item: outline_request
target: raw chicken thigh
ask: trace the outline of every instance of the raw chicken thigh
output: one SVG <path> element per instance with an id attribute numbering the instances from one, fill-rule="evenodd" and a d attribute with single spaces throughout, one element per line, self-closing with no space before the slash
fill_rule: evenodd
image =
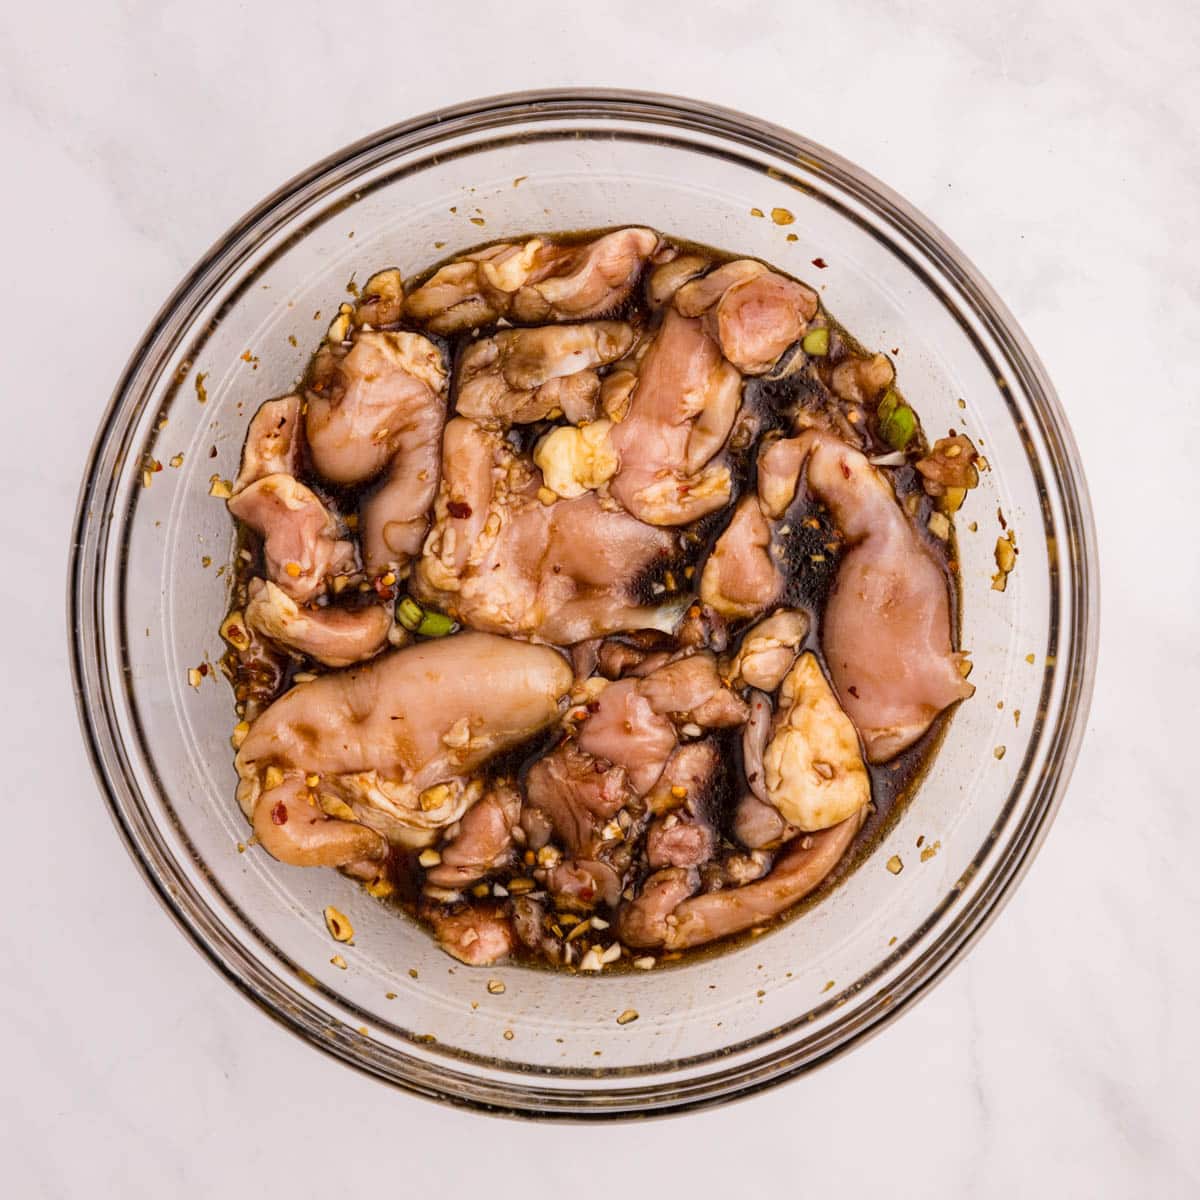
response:
<path id="1" fill-rule="evenodd" d="M 353 304 L 343 304 L 301 384 L 253 414 L 228 504 L 239 525 L 232 607 L 221 627 L 240 720 L 235 730 L 237 797 L 264 851 L 290 866 L 335 866 L 381 897 L 396 893 L 451 957 L 475 967 L 517 956 L 596 973 L 625 958 L 640 966 L 767 925 L 847 873 L 918 778 L 952 705 L 972 694 L 966 657 L 955 645 L 952 519 L 984 467 L 968 437 L 953 431 L 929 447 L 884 355 L 861 352 L 806 285 L 759 261 L 671 243 L 649 228 L 626 227 L 581 237 L 529 236 L 462 253 L 408 287 L 395 267 L 372 274 Z"/>

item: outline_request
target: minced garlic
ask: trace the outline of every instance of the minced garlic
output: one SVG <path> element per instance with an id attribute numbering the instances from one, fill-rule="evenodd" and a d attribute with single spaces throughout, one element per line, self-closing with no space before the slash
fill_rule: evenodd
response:
<path id="1" fill-rule="evenodd" d="M 326 906 L 323 912 L 326 925 L 330 935 L 338 942 L 348 942 L 353 938 L 354 932 L 351 924 L 346 916 L 336 908 L 332 906 Z"/>

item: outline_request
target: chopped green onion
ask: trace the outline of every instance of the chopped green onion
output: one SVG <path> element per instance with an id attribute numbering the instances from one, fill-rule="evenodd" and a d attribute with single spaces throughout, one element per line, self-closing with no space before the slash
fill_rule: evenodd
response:
<path id="1" fill-rule="evenodd" d="M 892 411 L 880 422 L 880 432 L 885 441 L 895 450 L 902 451 L 906 448 L 915 433 L 916 419 L 912 409 L 902 403 Z"/>
<path id="2" fill-rule="evenodd" d="M 416 631 L 426 615 L 423 609 L 410 597 L 405 597 L 397 604 L 396 617 L 400 624 L 409 631 Z"/>
<path id="3" fill-rule="evenodd" d="M 881 424 L 887 421 L 901 403 L 900 396 L 890 387 L 885 393 L 880 402 L 877 409 L 877 415 Z"/>
<path id="4" fill-rule="evenodd" d="M 802 347 L 804 352 L 812 356 L 823 356 L 827 354 L 829 349 L 829 331 L 826 326 L 813 329 L 806 333 L 802 340 Z"/>
<path id="5" fill-rule="evenodd" d="M 425 612 L 415 631 L 420 636 L 433 638 L 442 637 L 450 633 L 455 628 L 455 623 L 451 618 L 444 614 L 436 612 Z"/>

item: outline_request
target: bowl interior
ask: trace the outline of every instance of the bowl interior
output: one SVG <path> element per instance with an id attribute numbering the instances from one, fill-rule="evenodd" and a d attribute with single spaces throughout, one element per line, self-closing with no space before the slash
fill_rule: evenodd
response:
<path id="1" fill-rule="evenodd" d="M 672 1107 L 737 1093 L 818 1061 L 883 1020 L 963 946 L 1013 879 L 1045 824 L 1075 715 L 1065 655 L 1081 654 L 1071 494 L 1063 499 L 1059 437 L 1035 364 L 942 245 L 832 156 L 768 130 L 644 106 L 636 112 L 544 104 L 393 130 L 292 186 L 229 238 L 181 292 L 132 366 L 99 450 L 83 516 L 95 588 L 83 605 L 81 671 L 94 743 L 122 824 L 153 880 L 194 936 L 259 1002 L 344 1058 L 432 1096 L 515 1110 L 572 1113 Z M 352 282 L 393 264 L 408 277 L 450 253 L 506 235 L 643 223 L 668 233 L 764 259 L 820 288 L 827 307 L 867 344 L 893 354 L 901 386 L 934 436 L 951 427 L 968 432 L 991 464 L 957 520 L 963 584 L 962 646 L 972 652 L 977 695 L 955 715 L 926 782 L 879 848 L 823 904 L 782 928 L 704 962 L 592 978 L 504 966 L 472 971 L 437 951 L 426 933 L 333 872 L 286 868 L 255 848 L 233 796 L 231 692 L 215 670 L 194 689 L 187 669 L 218 660 L 233 530 L 223 503 L 209 496 L 210 478 L 234 476 L 246 423 L 260 401 L 289 391 Z M 991 587 L 1000 514 L 1016 534 L 1019 562 L 1003 593 Z M 334 945 L 320 914 L 331 903 L 351 917 L 353 944 Z M 147 455 L 164 467 L 145 476 Z"/>

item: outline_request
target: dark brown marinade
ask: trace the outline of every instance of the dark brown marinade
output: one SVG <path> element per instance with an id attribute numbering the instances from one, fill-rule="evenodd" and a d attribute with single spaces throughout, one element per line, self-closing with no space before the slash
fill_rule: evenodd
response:
<path id="1" fill-rule="evenodd" d="M 723 509 L 678 532 L 675 552 L 648 568 L 633 586 L 639 601 L 666 602 L 674 596 L 695 596 L 702 562 L 731 518 L 739 497 L 755 485 L 757 447 L 766 433 L 791 431 L 796 413 L 835 414 L 843 421 L 849 408 L 829 387 L 833 368 L 845 358 L 870 355 L 822 306 L 814 324 L 830 328 L 829 354 L 811 359 L 792 374 L 775 373 L 745 379 L 742 412 L 727 449 L 733 485 L 732 501 Z M 650 952 L 661 962 L 692 961 L 719 953 L 814 907 L 846 878 L 892 827 L 916 791 L 943 737 L 951 715 L 942 713 L 919 741 L 888 763 L 868 766 L 873 799 L 863 828 L 830 876 L 810 896 L 751 932 L 681 953 Z M 780 523 L 786 583 L 780 605 L 806 609 L 813 619 L 803 650 L 814 653 L 825 669 L 820 637 L 821 615 L 841 557 L 841 536 L 823 506 L 799 498 Z M 297 672 L 325 673 L 323 665 L 269 648 L 266 663 L 258 646 L 250 656 L 230 647 L 221 664 L 234 686 L 241 714 L 248 698 L 260 708 L 288 687 Z M 912 466 L 888 468 L 888 479 L 946 576 L 953 630 L 958 628 L 959 592 L 954 535 L 944 542 L 926 529 L 934 505 Z M 741 848 L 731 835 L 733 808 L 744 787 L 740 730 L 709 732 L 719 742 L 721 769 L 705 802 L 720 836 L 717 853 Z M 393 849 L 386 872 L 395 890 L 388 901 L 413 917 L 418 913 L 424 874 L 415 851 Z M 553 730 L 491 761 L 482 773 L 485 779 L 523 778 L 530 766 L 562 738 L 560 730 Z M 332 486 L 318 477 L 305 458 L 296 474 L 337 516 L 352 518 L 377 484 L 354 488 Z M 259 538 L 239 529 L 233 572 L 231 611 L 244 606 L 248 581 L 263 570 Z M 381 328 L 416 330 L 436 343 L 454 369 L 469 342 L 496 331 L 496 324 L 443 338 L 403 319 Z M 653 330 L 660 319 L 637 288 L 627 302 L 603 316 Z M 338 352 L 324 345 L 311 358 L 300 391 L 327 388 Z M 858 421 L 851 426 L 868 455 L 886 454 L 892 449 L 880 439 L 873 413 L 860 409 Z M 554 421 L 515 426 L 507 435 L 516 450 L 528 452 Z M 694 243 L 668 238 L 670 246 L 722 263 L 743 257 Z M 357 578 L 338 603 L 372 602 L 380 588 Z M 601 229 L 544 234 L 561 243 L 583 242 L 610 231 Z M 486 876 L 489 885 L 527 875 L 531 868 L 518 858 L 514 868 Z M 544 967 L 553 965 L 518 942 L 514 957 L 525 964 Z M 445 259 L 405 283 L 410 292 L 451 259 Z M 731 625 L 729 647 L 733 652 L 752 620 Z M 616 938 L 612 929 L 590 939 L 599 949 Z M 927 444 L 919 424 L 910 451 L 924 451 Z M 670 635 L 649 635 L 667 649 L 674 644 Z M 634 887 L 648 874 L 643 862 L 634 874 Z M 629 968 L 624 957 L 608 967 L 609 971 Z M 452 416 L 457 395 L 452 389 L 449 408 Z M 399 586 L 382 590 L 394 596 Z"/>

